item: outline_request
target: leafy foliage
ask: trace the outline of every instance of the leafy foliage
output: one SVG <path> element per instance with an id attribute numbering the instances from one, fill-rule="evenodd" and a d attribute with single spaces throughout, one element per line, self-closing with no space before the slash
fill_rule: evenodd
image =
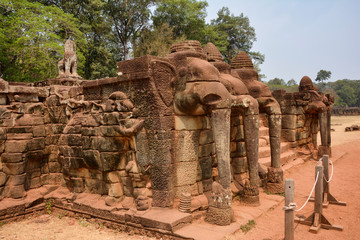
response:
<path id="1" fill-rule="evenodd" d="M 270 89 L 271 91 L 278 90 L 284 90 L 287 92 L 297 92 L 298 90 L 298 86 L 294 79 L 289 80 L 286 84 L 285 80 L 279 78 L 275 78 L 273 79 L 272 79 L 267 82 L 266 83 Z"/>
<path id="2" fill-rule="evenodd" d="M 173 38 L 175 39 L 184 36 L 188 39 L 193 40 L 197 40 L 203 43 L 204 36 L 205 22 L 206 12 L 206 8 L 208 5 L 206 1 L 186 0 L 164 0 L 160 1 L 157 1 L 155 10 L 152 18 L 154 26 L 158 27 L 166 23 L 173 29 Z"/>
<path id="3" fill-rule="evenodd" d="M 63 46 L 64 39 L 71 38 L 75 40 L 80 49 L 84 44 L 84 36 L 78 28 L 78 21 L 70 15 L 64 13 L 61 9 L 51 6 L 45 6 L 39 3 L 32 3 L 25 0 L 1 0 L 0 6 L 0 75 L 8 81 L 23 81 L 25 82 L 42 80 L 57 76 L 57 63 L 63 56 Z M 78 52 L 78 58 L 83 59 L 83 55 Z M 80 64 L 79 69 L 79 73 L 82 74 L 82 67 Z"/>
<path id="4" fill-rule="evenodd" d="M 135 57 L 146 55 L 146 54 L 151 55 L 163 57 L 169 54 L 169 50 L 171 45 L 176 42 L 180 42 L 186 39 L 184 36 L 178 38 L 174 38 L 173 29 L 169 25 L 165 23 L 157 27 L 153 30 L 145 28 L 140 34 L 140 36 L 133 46 L 134 52 Z"/>
<path id="5" fill-rule="evenodd" d="M 260 71 L 259 65 L 264 61 L 264 55 L 251 51 L 252 45 L 256 39 L 254 28 L 250 26 L 249 19 L 242 14 L 235 16 L 231 14 L 228 8 L 222 8 L 218 13 L 218 17 L 209 24 L 205 24 L 207 2 L 203 0 L 87 0 L 1 0 L 0 5 L 1 16 L 0 29 L 0 73 L 6 80 L 15 81 L 36 81 L 57 76 L 57 62 L 62 58 L 63 50 L 62 44 L 70 36 L 77 44 L 79 62 L 78 73 L 86 79 L 93 79 L 116 76 L 116 62 L 127 59 L 131 56 L 135 57 L 147 54 L 162 56 L 167 55 L 171 44 L 183 40 L 198 40 L 204 45 L 208 42 L 215 43 L 228 63 L 241 50 L 246 51 L 254 61 L 255 68 Z"/>
<path id="6" fill-rule="evenodd" d="M 324 93 L 325 92 L 329 93 L 334 92 L 336 93 L 335 98 L 335 106 L 360 107 L 360 80 L 354 80 L 342 79 L 344 80 L 339 80 L 335 82 L 330 82 L 326 84 Z"/>
<path id="7" fill-rule="evenodd" d="M 321 70 L 317 73 L 317 76 L 315 80 L 316 81 L 320 82 L 321 80 L 321 82 L 325 81 L 331 77 L 331 71 Z"/>
<path id="8" fill-rule="evenodd" d="M 224 7 L 218 11 L 218 17 L 211 21 L 211 25 L 216 33 L 220 36 L 226 37 L 227 42 L 224 47 L 224 45 L 218 45 L 221 43 L 214 41 L 220 48 L 224 48 L 226 50 L 220 51 L 223 55 L 226 62 L 230 62 L 236 55 L 239 51 L 243 51 L 247 52 L 254 61 L 260 63 L 264 62 L 264 55 L 258 52 L 252 52 L 250 51 L 252 47 L 253 43 L 256 39 L 255 29 L 250 26 L 250 22 L 248 18 L 241 13 L 239 16 L 234 16 L 227 7 Z"/>

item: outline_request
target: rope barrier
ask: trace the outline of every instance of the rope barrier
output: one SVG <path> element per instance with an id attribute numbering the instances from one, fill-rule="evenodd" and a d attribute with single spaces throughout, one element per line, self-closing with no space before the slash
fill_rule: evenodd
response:
<path id="1" fill-rule="evenodd" d="M 331 174 L 331 175 L 328 181 L 325 176 L 324 174 L 324 180 L 328 183 L 330 183 L 331 179 L 332 179 L 333 175 L 334 168 L 333 163 L 331 160 L 330 158 L 329 160 L 332 167 Z"/>
<path id="2" fill-rule="evenodd" d="M 315 188 L 316 184 L 318 180 L 319 173 L 318 171 L 316 177 L 315 182 L 311 191 L 306 201 L 300 209 L 294 210 L 297 212 L 303 209 L 306 205 L 310 199 L 313 192 Z"/>

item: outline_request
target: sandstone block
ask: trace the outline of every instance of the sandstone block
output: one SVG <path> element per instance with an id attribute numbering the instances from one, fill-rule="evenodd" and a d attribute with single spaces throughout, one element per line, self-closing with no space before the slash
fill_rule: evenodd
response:
<path id="1" fill-rule="evenodd" d="M 295 129 L 296 127 L 297 116 L 295 115 L 283 115 L 282 118 L 282 128 L 285 129 Z"/>
<path id="2" fill-rule="evenodd" d="M 31 139 L 33 138 L 33 134 L 31 133 L 8 133 L 6 136 L 7 140 L 24 140 Z"/>
<path id="3" fill-rule="evenodd" d="M 40 125 L 44 125 L 44 117 L 42 116 L 38 116 L 30 114 L 25 114 L 24 116 L 16 120 L 16 124 L 19 126 L 29 126 Z"/>
<path id="4" fill-rule="evenodd" d="M 124 195 L 122 187 L 120 183 L 111 183 L 113 184 L 109 184 L 109 192 L 108 194 L 109 196 L 118 198 Z"/>
<path id="5" fill-rule="evenodd" d="M 43 137 L 39 137 L 41 138 L 33 138 L 33 139 L 29 141 L 28 146 L 28 151 L 41 150 L 43 150 L 45 147 L 45 138 Z"/>
<path id="6" fill-rule="evenodd" d="M 34 126 L 33 129 L 33 136 L 36 137 L 42 137 L 46 136 L 45 126 Z"/>
<path id="7" fill-rule="evenodd" d="M 22 153 L 28 150 L 28 148 L 29 140 L 9 140 L 5 142 L 5 151 L 8 153 Z"/>
<path id="8" fill-rule="evenodd" d="M 197 175 L 198 162 L 197 161 L 193 161 L 191 162 L 179 162 L 175 164 L 175 172 L 176 170 L 175 179 L 175 186 L 188 185 L 190 185 L 195 184 Z"/>
<path id="9" fill-rule="evenodd" d="M 238 158 L 232 158 L 231 161 L 231 165 L 234 172 L 234 174 L 239 174 L 247 172 L 248 170 L 247 158 L 245 157 L 240 157 Z"/>
<path id="10" fill-rule="evenodd" d="M 20 153 L 5 153 L 1 154 L 1 162 L 4 163 L 14 163 L 22 161 L 22 154 Z"/>
<path id="11" fill-rule="evenodd" d="M 202 145 L 199 146 L 199 157 L 206 157 L 214 155 L 216 151 L 215 150 L 215 144 L 213 143 L 210 144 Z"/>
<path id="12" fill-rule="evenodd" d="M 17 186 L 6 186 L 4 187 L 3 196 L 5 197 L 17 199 L 17 198 L 21 198 L 25 196 L 26 196 L 26 191 L 25 193 L 24 185 L 19 185 Z"/>
<path id="13" fill-rule="evenodd" d="M 0 187 L 4 185 L 5 184 L 7 179 L 7 175 L 3 172 L 0 172 Z"/>
<path id="14" fill-rule="evenodd" d="M 26 178 L 26 174 L 21 174 L 19 175 L 9 175 L 8 178 L 7 185 L 11 186 L 22 185 L 25 183 Z"/>
<path id="15" fill-rule="evenodd" d="M 62 169 L 60 163 L 56 162 L 50 162 L 48 163 L 49 167 L 49 172 L 52 173 L 58 173 L 62 171 Z"/>
<path id="16" fill-rule="evenodd" d="M 153 190 L 163 191 L 167 191 L 172 190 L 172 183 L 174 174 L 173 173 L 173 166 L 169 164 L 170 165 L 153 165 L 150 169 L 150 176 Z"/>
<path id="17" fill-rule="evenodd" d="M 102 169 L 102 164 L 99 151 L 93 150 L 86 150 L 84 151 L 83 152 L 84 160 L 88 168 L 95 169 Z"/>
<path id="18" fill-rule="evenodd" d="M 112 152 L 102 152 L 101 151 L 100 156 L 102 167 L 102 171 L 109 171 L 120 170 L 125 169 L 125 168 L 127 161 L 127 155 L 126 153 Z"/>
<path id="19" fill-rule="evenodd" d="M 71 126 L 72 125 L 68 125 L 64 128 L 63 133 L 66 134 L 81 134 L 81 125 L 77 125 Z"/>
<path id="20" fill-rule="evenodd" d="M 86 188 L 89 192 L 97 194 L 106 195 L 108 193 L 106 187 L 105 183 L 102 180 L 90 178 L 85 178 L 85 184 Z"/>
<path id="21" fill-rule="evenodd" d="M 153 200 L 152 205 L 156 207 L 164 207 L 162 208 L 168 207 L 172 207 L 173 205 L 173 191 L 169 191 L 153 190 L 152 195 L 153 193 Z"/>
<path id="22" fill-rule="evenodd" d="M 176 156 L 177 157 L 175 157 L 177 161 L 197 161 L 198 157 L 199 143 L 199 132 L 195 131 L 178 131 L 177 133 Z"/>
<path id="23" fill-rule="evenodd" d="M 96 136 L 100 135 L 99 130 L 99 128 L 97 127 L 82 127 L 81 130 L 81 134 L 84 136 Z"/>
<path id="24" fill-rule="evenodd" d="M 109 137 L 105 138 L 101 137 L 96 137 L 92 138 L 92 148 L 101 152 L 114 152 L 125 151 L 129 149 L 129 145 L 128 140 L 127 138 L 113 137 Z"/>
<path id="25" fill-rule="evenodd" d="M 16 175 L 23 174 L 25 172 L 25 168 L 24 163 L 6 163 L 4 164 L 3 165 L 3 169 L 4 173 L 8 174 L 9 175 Z"/>
<path id="26" fill-rule="evenodd" d="M 209 118 L 204 116 L 195 116 L 197 117 L 191 116 L 175 116 L 175 130 L 193 130 L 210 129 L 211 127 Z"/>
<path id="27" fill-rule="evenodd" d="M 206 129 L 207 130 L 202 130 L 200 133 L 199 139 L 199 143 L 200 145 L 204 145 L 206 144 L 213 143 L 214 141 L 213 136 L 213 132 L 210 128 L 210 130 Z"/>
<path id="28" fill-rule="evenodd" d="M 281 132 L 281 138 L 285 140 L 286 141 L 291 142 L 295 142 L 296 140 L 296 130 L 290 129 L 282 129 Z"/>
<path id="29" fill-rule="evenodd" d="M 199 159 L 199 163 L 202 175 L 202 179 L 207 179 L 211 178 L 212 174 L 212 166 L 213 158 L 211 157 L 204 157 Z"/>
<path id="30" fill-rule="evenodd" d="M 39 177 L 35 177 L 37 178 L 31 178 L 28 184 L 29 184 L 29 188 L 32 189 L 38 188 L 41 187 L 41 178 Z"/>

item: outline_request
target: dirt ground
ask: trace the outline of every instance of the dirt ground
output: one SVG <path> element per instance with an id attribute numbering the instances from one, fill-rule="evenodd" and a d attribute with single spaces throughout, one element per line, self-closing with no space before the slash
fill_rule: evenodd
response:
<path id="1" fill-rule="evenodd" d="M 348 206 L 341 206 L 331 205 L 322 212 L 332 224 L 343 226 L 343 231 L 328 230 L 322 229 L 317 234 L 309 233 L 309 226 L 295 224 L 295 239 L 342 239 L 351 240 L 360 239 L 360 204 L 357 199 L 360 199 L 360 176 L 358 172 L 360 168 L 360 131 L 348 132 L 344 131 L 345 127 L 351 126 L 353 124 L 360 124 L 360 116 L 350 116 L 342 117 L 334 116 L 332 119 L 332 127 L 335 131 L 332 132 L 332 136 L 333 156 L 341 156 L 334 164 L 334 173 L 330 185 L 330 191 L 338 200 L 346 202 Z M 0 239 L 13 240 L 53 240 L 84 239 L 89 240 L 136 239 L 153 239 L 144 236 L 130 235 L 110 229 L 96 223 L 92 223 L 85 219 L 76 219 L 65 216 L 57 212 L 50 215 L 43 215 L 30 217 L 22 222 L 15 222 L 6 224 L 0 223 Z M 255 218 L 256 225 L 247 233 L 239 232 L 233 236 L 227 237 L 225 239 L 254 239 L 258 240 L 279 239 L 284 239 L 284 212 L 281 205 L 267 212 L 256 220 Z M 314 172 L 316 161 L 306 161 L 305 163 L 294 167 L 285 173 L 285 178 L 293 178 L 295 181 L 295 201 L 299 207 L 302 206 L 309 194 L 314 183 L 315 174 Z M 297 213 L 307 217 L 313 212 L 313 203 L 308 203 L 303 210 Z"/>

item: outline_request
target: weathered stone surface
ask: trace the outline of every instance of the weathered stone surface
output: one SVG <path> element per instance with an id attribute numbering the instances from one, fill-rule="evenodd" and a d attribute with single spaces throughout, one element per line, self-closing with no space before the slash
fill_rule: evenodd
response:
<path id="1" fill-rule="evenodd" d="M 198 166 L 198 162 L 197 161 L 194 161 L 190 162 L 180 162 L 175 164 L 174 166 L 176 170 L 175 182 L 175 186 L 188 185 L 194 184 L 196 182 L 197 170 Z"/>
<path id="2" fill-rule="evenodd" d="M 8 178 L 7 184 L 12 186 L 19 185 L 23 185 L 25 182 L 26 178 L 26 174 L 23 174 L 19 175 L 9 175 Z"/>
<path id="3" fill-rule="evenodd" d="M 1 162 L 4 163 L 13 163 L 22 161 L 22 154 L 20 153 L 5 153 L 1 154 Z"/>
<path id="4" fill-rule="evenodd" d="M 175 116 L 175 129 L 178 130 L 194 130 L 209 129 L 210 127 L 210 122 L 208 118 L 204 116 L 195 116 L 197 117 L 189 116 Z"/>
<path id="5" fill-rule="evenodd" d="M 10 175 L 14 175 L 23 174 L 25 172 L 25 168 L 24 163 L 7 163 L 3 164 L 3 169 L 6 174 Z"/>
<path id="6" fill-rule="evenodd" d="M 5 173 L 1 172 L 0 173 L 0 187 L 4 185 L 5 184 L 7 179 L 7 175 Z"/>
<path id="7" fill-rule="evenodd" d="M 29 142 L 28 140 L 7 140 L 5 144 L 5 151 L 8 153 L 22 153 L 28 150 L 28 146 Z"/>
<path id="8" fill-rule="evenodd" d="M 126 153 L 110 152 L 102 152 L 100 155 L 101 158 L 102 170 L 105 171 L 120 170 L 125 169 L 126 159 L 127 159 L 127 155 Z"/>
<path id="9" fill-rule="evenodd" d="M 199 143 L 199 132 L 197 131 L 178 131 L 177 138 L 177 147 L 175 156 L 177 160 L 181 162 L 186 161 L 197 161 L 198 157 Z"/>
<path id="10" fill-rule="evenodd" d="M 111 197 L 115 197 L 118 198 L 124 195 L 122 187 L 120 183 L 111 183 L 113 184 L 108 184 L 110 185 L 109 187 L 109 191 L 108 195 Z"/>
<path id="11" fill-rule="evenodd" d="M 295 129 L 296 127 L 296 122 L 297 118 L 296 115 L 285 115 L 283 116 L 282 117 L 282 128 L 285 129 Z"/>
<path id="12" fill-rule="evenodd" d="M 239 174 L 244 173 L 248 171 L 247 158 L 245 157 L 236 157 L 238 158 L 233 158 L 231 159 L 231 163 L 234 174 Z"/>
<path id="13" fill-rule="evenodd" d="M 25 193 L 24 185 L 19 185 L 17 186 L 6 186 L 4 187 L 3 196 L 5 197 L 17 199 L 17 198 L 21 198 L 25 196 L 26 196 L 26 191 Z"/>

